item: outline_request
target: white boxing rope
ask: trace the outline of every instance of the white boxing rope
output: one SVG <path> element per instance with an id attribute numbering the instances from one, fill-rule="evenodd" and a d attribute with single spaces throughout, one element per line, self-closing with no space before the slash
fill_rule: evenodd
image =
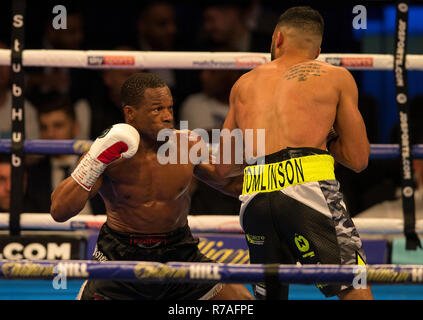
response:
<path id="1" fill-rule="evenodd" d="M 23 65 L 37 67 L 62 67 L 85 68 L 99 68 L 103 69 L 114 68 L 168 69 L 250 69 L 270 61 L 270 53 L 240 52 L 203 52 L 129 51 L 73 50 L 25 49 L 23 53 Z M 350 53 L 346 54 L 336 53 L 320 54 L 317 60 L 354 70 L 393 70 L 394 62 L 393 54 L 376 54 Z M 406 61 L 407 70 L 423 70 L 423 55 L 414 55 L 408 54 Z M 0 65 L 11 65 L 11 54 L 9 49 L 0 49 Z"/>
<path id="2" fill-rule="evenodd" d="M 106 220 L 106 215 L 78 215 L 62 223 L 55 222 L 49 213 L 23 213 L 21 216 L 21 230 L 45 230 L 64 231 L 94 229 L 99 229 Z M 235 233 L 243 233 L 238 216 L 232 215 L 188 215 L 188 223 L 192 232 Z M 403 219 L 386 218 L 351 218 L 360 234 L 375 235 L 382 235 L 403 234 Z M 9 226 L 9 213 L 0 213 L 0 230 L 8 230 Z M 423 235 L 423 220 L 416 220 L 416 232 Z"/>

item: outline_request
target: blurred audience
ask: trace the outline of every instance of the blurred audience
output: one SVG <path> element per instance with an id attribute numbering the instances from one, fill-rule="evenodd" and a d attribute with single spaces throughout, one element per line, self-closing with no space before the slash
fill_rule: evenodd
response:
<path id="1" fill-rule="evenodd" d="M 51 194 L 61 181 L 69 176 L 76 166 L 79 159 L 79 155 L 73 155 L 53 154 L 44 156 L 41 160 L 28 168 L 28 193 L 32 201 L 40 212 L 49 212 L 51 203 Z M 40 139 L 58 140 L 75 139 L 79 130 L 79 124 L 76 118 L 75 112 L 70 100 L 66 96 L 54 94 L 50 94 L 45 96 L 42 102 L 39 106 L 39 113 L 40 135 Z M 98 195 L 89 201 L 80 214 L 104 214 L 105 210 L 104 203 Z"/>
<path id="2" fill-rule="evenodd" d="M 271 34 L 264 34 L 252 29 L 257 18 L 251 14 L 255 12 L 250 11 L 249 1 L 244 2 L 240 1 L 231 2 L 223 1 L 210 1 L 205 6 L 203 14 L 203 26 L 204 32 L 201 46 L 203 50 L 220 51 L 257 52 L 270 52 L 270 42 Z"/>
<path id="3" fill-rule="evenodd" d="M 0 212 L 9 212 L 10 210 L 11 183 L 11 163 L 9 154 L 0 154 Z M 34 208 L 33 204 L 27 195 L 28 195 L 27 190 L 27 173 L 25 170 L 24 177 L 24 194 L 23 209 L 22 207 L 23 212 L 31 212 Z"/>
<path id="4" fill-rule="evenodd" d="M 86 97 L 91 87 L 92 71 L 86 69 L 76 68 L 50 67 L 45 67 L 41 68 L 34 68 L 28 69 L 27 94 L 28 98 L 36 105 L 38 100 L 46 93 L 54 92 L 69 95 L 72 102 L 83 97 Z M 45 22 L 44 34 L 42 41 L 39 45 L 41 49 L 68 50 L 84 50 L 84 15 L 79 11 L 67 6 L 67 24 L 65 29 L 55 29 L 50 20 Z"/>
<path id="5" fill-rule="evenodd" d="M 179 32 L 175 7 L 172 1 L 160 0 L 156 1 L 145 1 L 138 18 L 137 25 L 137 50 L 146 51 L 179 51 L 183 48 L 185 50 L 190 50 L 185 47 L 186 39 L 179 38 Z M 187 95 L 201 89 L 198 85 L 198 72 L 190 70 L 166 69 L 152 69 L 147 71 L 155 74 L 165 81 L 172 93 L 174 105 L 174 116 L 177 121 L 179 114 L 180 105 Z"/>
<path id="6" fill-rule="evenodd" d="M 232 86 L 243 72 L 235 70 L 202 70 L 200 74 L 202 89 L 200 92 L 189 95 L 183 102 L 181 106 L 180 119 L 188 121 L 189 129 L 201 128 L 209 131 L 212 129 L 221 129 L 225 119 L 229 110 L 229 97 Z"/>
<path id="7" fill-rule="evenodd" d="M 202 86 L 202 91 L 188 96 L 181 106 L 181 120 L 188 121 L 188 128 L 192 130 L 198 128 L 206 130 L 209 134 L 209 142 L 212 142 L 210 133 L 212 129 L 221 129 L 229 109 L 229 97 L 232 86 L 242 73 L 241 71 L 231 70 L 203 70 L 200 77 Z M 225 195 L 202 182 L 193 180 L 190 214 L 210 214 L 235 215 L 239 214 L 240 202 L 238 199 Z"/>
<path id="8" fill-rule="evenodd" d="M 138 49 L 142 51 L 174 51 L 177 30 L 175 9 L 169 1 L 152 1 L 147 3 L 141 11 L 137 22 L 138 40 Z M 175 71 L 170 69 L 158 69 L 150 71 L 158 75 L 161 79 L 165 81 L 170 88 L 174 88 L 176 84 Z"/>
<path id="9" fill-rule="evenodd" d="M 7 138 L 11 138 L 12 121 L 11 118 L 12 103 L 11 82 L 11 75 L 12 77 L 10 66 L 0 66 L 0 138 L 4 139 Z M 37 111 L 33 105 L 29 101 L 25 100 L 24 105 L 25 129 L 25 133 L 26 139 L 38 139 L 39 133 L 37 118 Z M 0 42 L 0 49 L 8 49 L 7 44 Z"/>
<path id="10" fill-rule="evenodd" d="M 128 77 L 137 72 L 142 71 L 138 69 L 129 68 L 125 69 L 114 69 L 105 69 L 100 72 L 102 82 L 95 88 L 87 98 L 76 101 L 75 106 L 75 110 L 80 127 L 80 131 L 76 137 L 79 139 L 95 139 L 106 129 L 116 123 L 124 122 L 124 118 L 121 104 L 120 95 L 121 86 Z M 135 48 L 128 46 L 118 46 L 113 49 L 116 50 L 133 51 Z"/>

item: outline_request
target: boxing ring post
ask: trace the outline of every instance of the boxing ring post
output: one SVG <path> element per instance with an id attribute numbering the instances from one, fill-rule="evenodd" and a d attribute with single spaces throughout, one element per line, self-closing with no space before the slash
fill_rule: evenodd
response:
<path id="1" fill-rule="evenodd" d="M 22 59 L 23 49 L 25 37 L 25 18 L 26 0 L 14 0 L 12 5 L 13 17 L 11 38 L 12 48 L 10 52 L 12 79 L 12 111 L 11 115 L 12 131 L 11 148 L 10 152 L 11 162 L 11 179 L 12 181 L 10 199 L 10 209 L 11 213 L 9 222 L 10 226 L 10 234 L 13 236 L 19 236 L 20 232 L 20 217 L 23 207 L 24 189 L 23 191 L 24 179 L 24 153 L 23 146 L 25 139 L 25 123 L 24 125 L 25 115 L 24 109 L 25 98 L 24 94 L 25 86 L 24 71 Z"/>

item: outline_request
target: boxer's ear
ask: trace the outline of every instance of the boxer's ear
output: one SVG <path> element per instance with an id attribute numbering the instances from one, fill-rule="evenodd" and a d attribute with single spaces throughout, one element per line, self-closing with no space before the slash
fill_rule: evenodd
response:
<path id="1" fill-rule="evenodd" d="M 275 43 L 277 48 L 280 48 L 283 44 L 284 40 L 284 36 L 283 36 L 282 32 L 278 31 L 276 35 L 276 41 Z"/>
<path id="2" fill-rule="evenodd" d="M 135 113 L 135 108 L 131 107 L 133 106 L 125 105 L 123 108 L 123 109 L 125 120 L 128 124 L 129 123 L 133 121 L 134 121 Z"/>

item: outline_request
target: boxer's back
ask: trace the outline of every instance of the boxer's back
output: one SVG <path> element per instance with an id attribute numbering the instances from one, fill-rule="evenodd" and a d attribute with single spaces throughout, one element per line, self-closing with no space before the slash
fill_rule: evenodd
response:
<path id="1" fill-rule="evenodd" d="M 342 84 L 342 69 L 314 60 L 304 60 L 303 62 L 287 65 L 280 61 L 274 61 L 253 70 L 242 77 L 235 86 L 231 98 L 231 104 L 234 108 L 235 120 L 241 130 L 265 128 L 266 142 L 265 154 L 269 154 L 287 147 L 312 147 L 326 149 L 326 137 L 334 122 Z"/>

